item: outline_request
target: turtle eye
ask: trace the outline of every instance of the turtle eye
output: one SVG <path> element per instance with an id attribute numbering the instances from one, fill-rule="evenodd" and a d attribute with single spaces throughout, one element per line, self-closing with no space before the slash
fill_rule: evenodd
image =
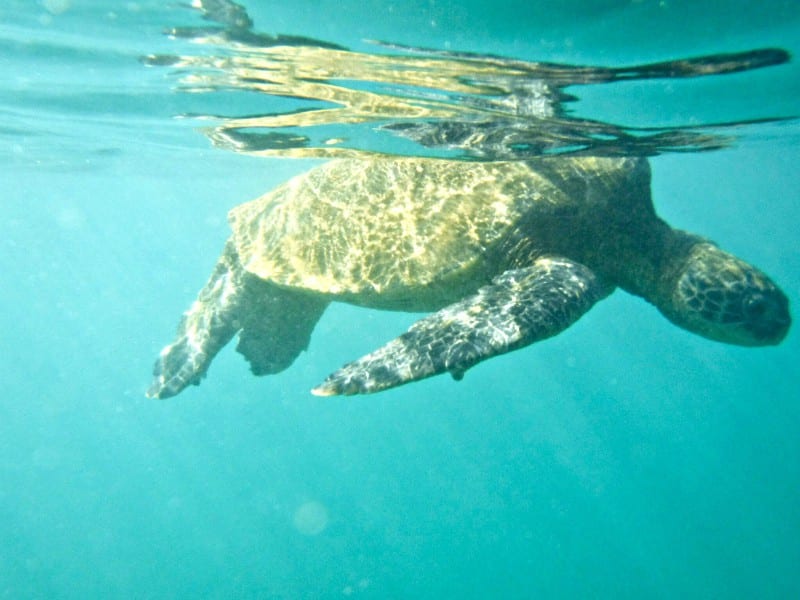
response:
<path id="1" fill-rule="evenodd" d="M 752 319 L 756 319 L 763 316 L 767 309 L 767 300 L 763 294 L 757 293 L 754 293 L 747 295 L 743 301 L 743 310 L 746 316 Z"/>

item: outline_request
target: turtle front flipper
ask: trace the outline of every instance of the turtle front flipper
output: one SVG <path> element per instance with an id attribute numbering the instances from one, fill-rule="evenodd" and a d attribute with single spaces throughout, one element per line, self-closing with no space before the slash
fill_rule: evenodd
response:
<path id="1" fill-rule="evenodd" d="M 317 395 L 346 395 L 379 391 L 448 371 L 457 380 L 462 378 L 465 371 L 477 363 L 497 355 L 511 351 L 557 334 L 571 325 L 599 300 L 609 294 L 613 288 L 603 282 L 587 267 L 563 258 L 540 258 L 530 267 L 506 271 L 476 293 L 417 322 L 405 333 L 376 351 L 342 367 L 311 392 Z"/>
<path id="2" fill-rule="evenodd" d="M 229 240 L 208 281 L 189 310 L 185 312 L 178 326 L 175 341 L 162 350 L 154 366 L 154 378 L 146 393 L 150 398 L 166 398 L 174 396 L 190 385 L 198 385 L 218 351 L 227 344 L 239 329 L 238 313 L 242 304 L 243 280 L 246 275 L 238 260 L 233 243 Z"/>

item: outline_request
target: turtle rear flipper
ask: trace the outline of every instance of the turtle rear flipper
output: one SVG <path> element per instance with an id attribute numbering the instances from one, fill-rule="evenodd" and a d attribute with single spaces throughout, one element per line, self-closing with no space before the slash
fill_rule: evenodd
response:
<path id="1" fill-rule="evenodd" d="M 314 327 L 329 303 L 325 298 L 294 290 L 282 288 L 247 273 L 246 278 L 248 300 L 241 319 L 241 330 L 236 350 L 248 360 L 253 374 L 264 375 L 277 373 L 289 367 L 298 355 L 307 348 Z"/>
<path id="2" fill-rule="evenodd" d="M 371 393 L 449 371 L 456 380 L 461 379 L 465 371 L 479 362 L 555 335 L 568 327 L 613 289 L 604 283 L 587 267 L 563 258 L 541 258 L 530 267 L 506 271 L 476 293 L 417 322 L 407 332 L 376 351 L 336 371 L 311 392 L 317 395 Z"/>
<path id="3" fill-rule="evenodd" d="M 215 355 L 229 342 L 239 329 L 238 312 L 246 305 L 243 301 L 243 281 L 245 273 L 240 264 L 233 243 L 229 240 L 209 279 L 190 308 L 184 314 L 178 326 L 175 341 L 162 350 L 154 366 L 154 378 L 146 393 L 150 398 L 166 398 L 174 396 L 190 385 L 199 385 Z"/>
<path id="4" fill-rule="evenodd" d="M 250 362 L 253 373 L 257 375 L 276 373 L 288 367 L 307 346 L 312 330 L 328 303 L 326 299 L 278 287 L 245 271 L 241 265 L 233 243 L 229 240 L 209 280 L 179 324 L 175 341 L 163 349 L 154 367 L 154 379 L 147 391 L 147 396 L 153 398 L 166 398 L 174 396 L 190 385 L 199 385 L 216 354 L 240 331 L 240 339 L 236 349 Z"/>

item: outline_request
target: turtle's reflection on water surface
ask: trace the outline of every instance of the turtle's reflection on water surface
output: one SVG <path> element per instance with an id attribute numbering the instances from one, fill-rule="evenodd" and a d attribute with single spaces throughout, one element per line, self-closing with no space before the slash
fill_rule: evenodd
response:
<path id="1" fill-rule="evenodd" d="M 608 156 L 651 156 L 664 152 L 713 150 L 729 145 L 731 128 L 750 122 L 777 121 L 794 115 L 767 115 L 733 122 L 633 127 L 576 117 L 565 110 L 581 86 L 654 79 L 678 79 L 735 73 L 785 63 L 790 57 L 784 50 L 771 48 L 622 67 L 596 67 L 522 61 L 494 56 L 427 50 L 375 43 L 376 53 L 350 51 L 338 45 L 299 36 L 268 35 L 255 32 L 244 8 L 226 0 L 195 0 L 194 5 L 212 26 L 171 29 L 169 34 L 220 50 L 192 55 L 151 55 L 142 58 L 146 64 L 176 68 L 183 74 L 179 89 L 188 92 L 259 92 L 269 110 L 245 117 L 220 114 L 204 116 L 218 123 L 205 131 L 211 140 L 221 148 L 254 155 L 327 158 L 364 156 L 401 155 L 489 161 L 526 159 L 544 154 Z"/>

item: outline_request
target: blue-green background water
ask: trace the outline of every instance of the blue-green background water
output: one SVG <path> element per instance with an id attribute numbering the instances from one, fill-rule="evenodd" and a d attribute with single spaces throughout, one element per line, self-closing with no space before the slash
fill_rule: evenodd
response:
<path id="1" fill-rule="evenodd" d="M 199 24 L 197 16 L 177 2 L 5 1 L 0 8 L 0 484 L 0 598 L 676 598 L 800 598 L 800 391 L 796 329 L 779 348 L 747 349 L 713 343 L 677 329 L 642 301 L 618 292 L 557 338 L 477 366 L 459 384 L 443 376 L 370 397 L 318 399 L 307 392 L 330 371 L 399 334 L 415 317 L 334 305 L 320 322 L 308 351 L 280 376 L 256 379 L 230 347 L 218 357 L 203 385 L 165 402 L 144 399 L 152 361 L 206 277 L 227 236 L 226 210 L 308 167 L 309 162 L 259 159 L 212 149 L 192 123 L 171 117 L 236 99 L 180 95 L 168 70 L 144 68 L 139 55 L 178 50 L 161 32 L 167 26 Z M 402 2 L 302 1 L 287 3 L 250 0 L 247 7 L 261 31 L 309 35 L 363 50 L 363 38 L 501 54 L 530 60 L 615 65 L 767 46 L 784 47 L 800 57 L 800 12 L 795 1 Z M 655 204 L 672 224 L 702 233 L 769 272 L 799 307 L 800 273 L 797 123 L 749 129 L 739 146 L 719 152 L 653 158 Z M 800 114 L 800 64 L 789 65 L 705 81 L 626 84 L 579 92 L 578 113 L 632 124 Z"/>

